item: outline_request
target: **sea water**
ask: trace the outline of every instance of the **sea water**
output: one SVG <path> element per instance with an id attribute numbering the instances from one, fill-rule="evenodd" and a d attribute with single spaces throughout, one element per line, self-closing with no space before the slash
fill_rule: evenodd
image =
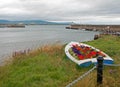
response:
<path id="1" fill-rule="evenodd" d="M 27 49 L 33 49 L 43 45 L 50 44 L 60 43 L 61 44 L 69 43 L 71 41 L 77 41 L 79 42 L 93 40 L 95 34 L 98 34 L 99 32 L 88 31 L 80 30 L 66 29 L 64 28 L 68 26 L 69 25 L 28 25 L 24 28 L 0 28 L 0 63 L 4 61 L 5 59 L 6 58 L 12 54 L 13 52 L 22 50 Z"/>

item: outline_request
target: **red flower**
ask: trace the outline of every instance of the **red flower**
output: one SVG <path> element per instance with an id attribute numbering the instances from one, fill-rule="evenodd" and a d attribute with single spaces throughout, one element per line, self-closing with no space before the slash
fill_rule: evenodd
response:
<path id="1" fill-rule="evenodd" d="M 93 58 L 98 56 L 99 55 L 103 56 L 104 57 L 105 57 L 104 53 L 100 52 L 102 51 L 97 51 L 94 49 L 90 47 L 82 45 L 79 46 L 78 44 L 73 44 L 74 45 L 72 45 L 74 49 L 75 47 L 75 52 L 77 52 L 77 55 L 80 60 L 82 60 L 86 58 Z"/>
<path id="2" fill-rule="evenodd" d="M 86 55 L 86 58 L 91 58 L 92 56 L 90 53 Z"/>
<path id="3" fill-rule="evenodd" d="M 85 49 L 89 51 L 90 49 L 90 47 L 86 47 Z"/>
<path id="4" fill-rule="evenodd" d="M 95 51 L 91 51 L 90 53 L 94 58 L 96 56 L 97 52 Z"/>
<path id="5" fill-rule="evenodd" d="M 82 55 L 78 55 L 78 58 L 81 60 L 85 59 L 84 58 L 84 56 Z"/>

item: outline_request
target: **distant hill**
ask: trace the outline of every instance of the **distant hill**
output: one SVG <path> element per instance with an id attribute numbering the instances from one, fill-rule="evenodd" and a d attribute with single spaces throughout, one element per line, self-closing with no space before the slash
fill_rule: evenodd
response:
<path id="1" fill-rule="evenodd" d="M 10 22 L 7 20 L 0 20 L 0 24 L 4 24 Z"/>
<path id="2" fill-rule="evenodd" d="M 43 20 L 25 20 L 21 21 L 17 20 L 19 21 L 14 21 L 4 20 L 0 20 L 0 24 L 28 24 L 29 26 L 29 24 L 33 25 L 42 24 L 40 25 L 45 24 L 71 24 L 73 22 L 66 22 L 62 23 L 64 22 L 58 22 L 60 23 L 56 22 L 51 22 Z"/>

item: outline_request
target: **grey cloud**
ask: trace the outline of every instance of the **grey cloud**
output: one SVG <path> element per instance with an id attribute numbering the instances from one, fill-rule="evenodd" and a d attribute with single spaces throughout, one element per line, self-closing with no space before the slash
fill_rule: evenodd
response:
<path id="1" fill-rule="evenodd" d="M 2 4 L 1 2 L 0 7 L 0 19 L 4 19 L 2 18 L 17 20 L 18 18 L 18 20 L 22 18 L 27 19 L 40 19 L 52 21 L 78 21 L 80 20 L 84 22 L 92 22 L 97 20 L 98 21 L 108 21 L 113 20 L 119 22 L 120 22 L 120 1 L 118 0 L 10 0 L 9 3 L 7 1 Z"/>

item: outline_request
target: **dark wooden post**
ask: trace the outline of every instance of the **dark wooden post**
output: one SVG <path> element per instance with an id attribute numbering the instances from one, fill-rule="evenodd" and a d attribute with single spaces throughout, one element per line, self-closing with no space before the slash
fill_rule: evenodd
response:
<path id="1" fill-rule="evenodd" d="M 97 59 L 97 83 L 98 85 L 102 84 L 103 76 L 103 57 L 101 56 L 100 55 Z"/>

